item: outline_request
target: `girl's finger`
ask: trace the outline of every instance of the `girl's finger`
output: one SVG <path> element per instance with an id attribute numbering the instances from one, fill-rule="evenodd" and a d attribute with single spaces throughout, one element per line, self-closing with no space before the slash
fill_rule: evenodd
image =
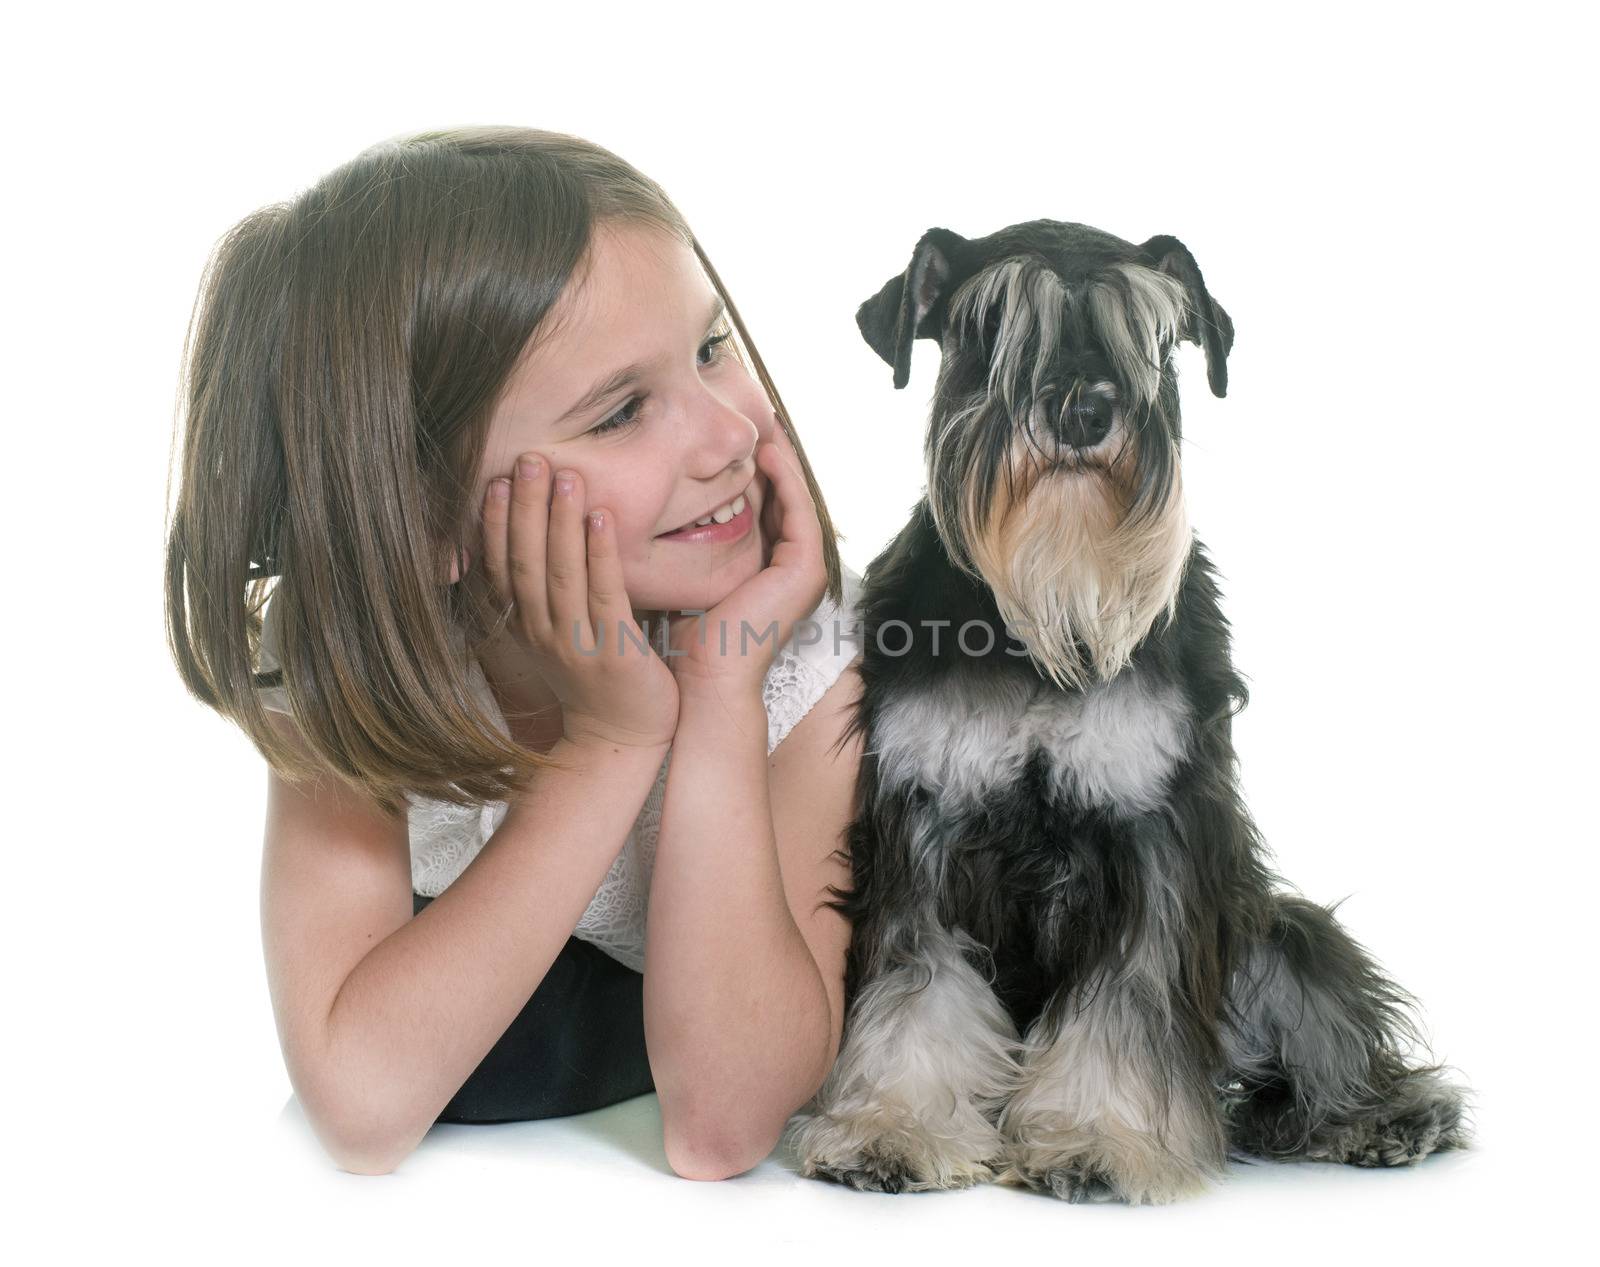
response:
<path id="1" fill-rule="evenodd" d="M 779 539 L 781 527 L 781 515 L 776 485 L 762 472 L 762 488 L 763 494 L 761 524 L 767 557 L 764 561 L 764 567 L 770 563 L 770 551 Z"/>
<path id="2" fill-rule="evenodd" d="M 606 655 L 617 655 L 625 629 L 631 631 L 639 644 L 646 641 L 634 622 L 624 582 L 616 541 L 613 518 L 608 510 L 590 510 L 586 516 L 587 538 L 588 600 L 591 624 Z"/>
<path id="3" fill-rule="evenodd" d="M 805 482 L 799 457 L 787 432 L 780 424 L 774 430 L 774 436 L 771 442 L 777 450 L 783 464 L 792 478 L 796 489 L 807 502 L 811 501 L 810 491 Z"/>
<path id="4" fill-rule="evenodd" d="M 502 570 L 506 576 L 502 601 L 516 603 L 524 629 L 540 638 L 549 636 L 550 616 L 544 582 L 549 490 L 549 464 L 536 454 L 525 454 L 517 461 L 509 502 L 500 502 L 509 520 L 500 531 L 486 531 L 486 553 L 490 548 L 502 551 Z"/>
<path id="5" fill-rule="evenodd" d="M 556 475 L 554 494 L 550 509 L 545 570 L 550 617 L 558 645 L 567 650 L 590 649 L 594 646 L 592 631 L 589 626 L 588 581 L 583 521 L 583 485 L 576 472 L 564 470 Z"/>
<path id="6" fill-rule="evenodd" d="M 777 508 L 775 519 L 779 540 L 805 543 L 813 536 L 820 540 L 820 527 L 810 493 L 793 459 L 786 455 L 782 442 L 774 441 L 762 446 L 757 461 L 768 476 L 774 489 Z"/>
<path id="7" fill-rule="evenodd" d="M 772 438 L 769 442 L 777 446 L 779 450 L 797 475 L 801 475 L 801 464 L 789 433 L 781 423 L 774 425 Z"/>
<path id="8" fill-rule="evenodd" d="M 507 566 L 507 535 L 511 501 L 510 483 L 502 477 L 496 477 L 489 482 L 484 494 L 482 513 L 482 540 L 481 545 L 483 570 L 496 600 L 502 609 L 512 601 Z"/>

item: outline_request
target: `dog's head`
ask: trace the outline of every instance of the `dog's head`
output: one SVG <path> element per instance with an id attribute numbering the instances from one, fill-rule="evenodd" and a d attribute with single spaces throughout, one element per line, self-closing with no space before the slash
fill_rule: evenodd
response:
<path id="1" fill-rule="evenodd" d="M 1211 391 L 1225 396 L 1233 322 L 1208 292 L 1193 256 L 1177 238 L 1158 235 L 1138 246 L 1082 224 L 1038 219 L 972 241 L 943 228 L 930 229 L 916 244 L 909 265 L 860 306 L 856 321 L 868 343 L 893 369 L 896 389 L 907 385 L 913 339 L 934 338 L 943 351 L 925 444 L 930 512 L 952 561 L 990 587 L 1003 616 L 1028 646 L 1038 667 L 1060 685 L 1084 685 L 1094 673 L 1107 680 L 1120 669 L 1159 616 L 1172 614 L 1191 545 L 1179 472 L 1181 422 L 1172 352 L 1178 340 L 1189 339 L 1204 348 Z"/>

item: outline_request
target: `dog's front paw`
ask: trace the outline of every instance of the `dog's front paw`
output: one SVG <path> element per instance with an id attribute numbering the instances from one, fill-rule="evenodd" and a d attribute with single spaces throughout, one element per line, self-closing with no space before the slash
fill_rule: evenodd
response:
<path id="1" fill-rule="evenodd" d="M 802 1165 L 801 1173 L 807 1177 L 819 1177 L 846 1185 L 857 1190 L 890 1193 L 966 1188 L 993 1179 L 993 1169 L 984 1163 L 973 1163 L 938 1177 L 920 1169 L 912 1159 L 893 1149 L 876 1147 L 867 1149 L 852 1161 L 835 1164 L 818 1161 Z"/>
<path id="2" fill-rule="evenodd" d="M 1171 1152 L 1154 1139 L 1140 1133 L 1124 1132 L 1109 1137 L 1082 1131 L 1069 1146 L 1035 1140 L 1014 1140 L 1008 1162 L 996 1179 L 998 1184 L 1029 1188 L 1074 1203 L 1120 1201 L 1133 1205 L 1167 1204 L 1204 1193 L 1209 1185 L 1208 1168 Z"/>
<path id="3" fill-rule="evenodd" d="M 792 1119 L 793 1141 L 802 1177 L 827 1179 L 862 1191 L 892 1193 L 960 1189 L 993 1180 L 999 1160 L 1000 1142 L 997 1135 L 989 1141 L 993 1155 L 987 1160 L 976 1159 L 956 1141 L 904 1128 L 877 1133 L 863 1132 L 859 1121 L 840 1120 L 825 1114 L 804 1114 Z"/>
<path id="4" fill-rule="evenodd" d="M 1107 1202 L 1123 1199 L 1109 1170 L 1088 1159 L 1077 1159 L 1060 1165 L 1042 1167 L 1009 1165 L 998 1176 L 996 1182 L 1003 1185 L 1027 1187 L 1072 1203 Z"/>

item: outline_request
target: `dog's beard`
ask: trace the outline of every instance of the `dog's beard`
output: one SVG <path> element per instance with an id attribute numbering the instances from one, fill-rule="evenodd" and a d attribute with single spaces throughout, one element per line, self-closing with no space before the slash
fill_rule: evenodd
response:
<path id="1" fill-rule="evenodd" d="M 1084 688 L 1096 678 L 1108 681 L 1128 663 L 1135 648 L 1161 617 L 1171 621 L 1192 542 L 1177 468 L 1164 498 L 1143 511 L 1134 509 L 1131 476 L 1137 456 L 1132 443 L 1115 444 L 1111 459 L 1041 461 L 1039 453 L 1020 438 L 1006 456 L 1011 478 L 1003 471 L 991 490 L 971 481 L 957 503 L 957 524 L 948 524 L 948 510 L 931 500 L 936 525 L 948 544 L 954 534 L 958 547 L 951 555 L 989 587 L 1002 616 L 1041 671 L 1060 687 Z"/>

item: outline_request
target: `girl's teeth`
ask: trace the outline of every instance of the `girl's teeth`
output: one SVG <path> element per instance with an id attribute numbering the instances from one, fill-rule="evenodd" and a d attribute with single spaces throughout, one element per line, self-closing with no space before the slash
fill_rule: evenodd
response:
<path id="1" fill-rule="evenodd" d="M 732 503 L 715 511 L 711 515 L 695 521 L 695 526 L 704 526 L 714 522 L 720 524 L 727 522 L 745 509 L 745 497 L 741 493 Z"/>

